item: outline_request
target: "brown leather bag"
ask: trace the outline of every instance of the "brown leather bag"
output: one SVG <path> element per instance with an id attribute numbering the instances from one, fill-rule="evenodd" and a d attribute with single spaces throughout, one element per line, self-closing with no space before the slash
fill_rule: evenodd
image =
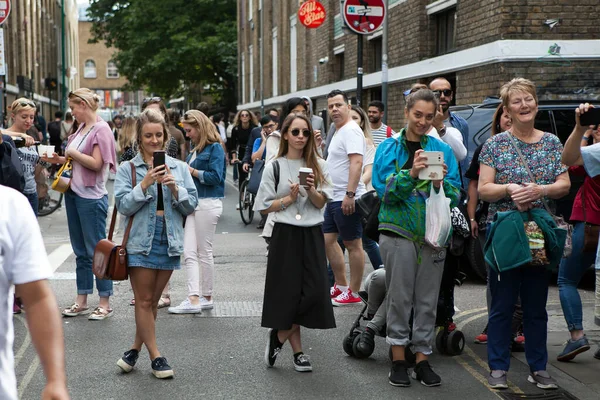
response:
<path id="1" fill-rule="evenodd" d="M 123 240 L 121 245 L 115 244 L 112 240 L 117 214 L 117 208 L 115 204 L 113 211 L 108 237 L 99 241 L 95 248 L 92 267 L 94 275 L 99 279 L 119 281 L 128 279 L 127 251 L 126 247 L 134 216 L 130 216 L 124 235 Z M 132 187 L 136 187 L 136 174 L 134 164 L 130 162 L 132 173 Z"/>
<path id="2" fill-rule="evenodd" d="M 591 252 L 596 253 L 598 245 L 598 241 L 600 233 L 600 226 L 592 224 L 587 223 L 586 212 L 585 181 L 583 187 L 582 199 L 584 222 L 584 237 L 583 252 Z"/>

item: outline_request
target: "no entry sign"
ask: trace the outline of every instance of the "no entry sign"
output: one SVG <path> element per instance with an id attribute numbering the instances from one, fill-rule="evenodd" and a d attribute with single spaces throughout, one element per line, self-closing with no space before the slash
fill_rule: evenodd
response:
<path id="1" fill-rule="evenodd" d="M 314 0 L 310 0 L 304 3 L 303 3 L 298 12 L 298 17 L 301 24 L 308 28 L 317 28 L 322 25 L 325 20 L 326 16 L 325 8 L 323 6 L 319 1 Z"/>
<path id="2" fill-rule="evenodd" d="M 0 0 L 0 25 L 5 22 L 5 21 L 8 17 L 10 13 L 11 7 L 11 1 L 9 0 Z"/>
<path id="3" fill-rule="evenodd" d="M 369 34 L 375 31 L 382 25 L 386 11 L 383 0 L 345 0 L 343 7 L 343 14 L 346 24 L 350 29 L 359 34 Z"/>

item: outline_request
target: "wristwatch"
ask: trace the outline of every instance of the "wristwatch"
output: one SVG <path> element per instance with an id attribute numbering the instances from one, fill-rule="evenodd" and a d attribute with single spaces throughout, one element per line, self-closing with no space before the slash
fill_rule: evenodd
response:
<path id="1" fill-rule="evenodd" d="M 346 196 L 350 198 L 354 198 L 355 196 L 355 192 L 351 191 L 347 191 L 346 194 Z"/>
<path id="2" fill-rule="evenodd" d="M 446 128 L 445 125 L 441 128 L 440 128 L 438 132 L 440 137 L 444 136 L 446 132 Z"/>

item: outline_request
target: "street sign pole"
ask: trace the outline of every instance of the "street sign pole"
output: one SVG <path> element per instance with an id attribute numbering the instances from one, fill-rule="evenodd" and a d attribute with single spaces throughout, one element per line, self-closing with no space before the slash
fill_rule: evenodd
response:
<path id="1" fill-rule="evenodd" d="M 388 72 L 388 23 L 389 19 L 388 14 L 386 11 L 383 22 L 382 43 L 382 96 L 381 100 L 384 105 L 383 123 L 387 125 L 388 107 L 387 108 L 388 98 L 388 79 L 389 81 Z M 389 10 L 388 9 L 389 0 L 384 0 L 384 4 L 385 10 Z"/>
<path id="2" fill-rule="evenodd" d="M 357 34 L 357 87 L 356 92 L 357 106 L 361 108 L 362 102 L 362 97 L 363 75 L 363 34 Z"/>

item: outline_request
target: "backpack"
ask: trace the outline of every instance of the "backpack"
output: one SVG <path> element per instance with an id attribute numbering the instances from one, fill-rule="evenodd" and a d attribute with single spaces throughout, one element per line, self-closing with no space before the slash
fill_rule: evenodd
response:
<path id="1" fill-rule="evenodd" d="M 389 126 L 387 126 L 386 129 L 386 137 L 388 138 L 392 136 L 392 128 Z"/>
<path id="2" fill-rule="evenodd" d="M 23 170 L 21 164 L 16 148 L 6 142 L 0 143 L 0 184 L 14 189 L 22 193 L 25 186 L 25 182 Z"/>

